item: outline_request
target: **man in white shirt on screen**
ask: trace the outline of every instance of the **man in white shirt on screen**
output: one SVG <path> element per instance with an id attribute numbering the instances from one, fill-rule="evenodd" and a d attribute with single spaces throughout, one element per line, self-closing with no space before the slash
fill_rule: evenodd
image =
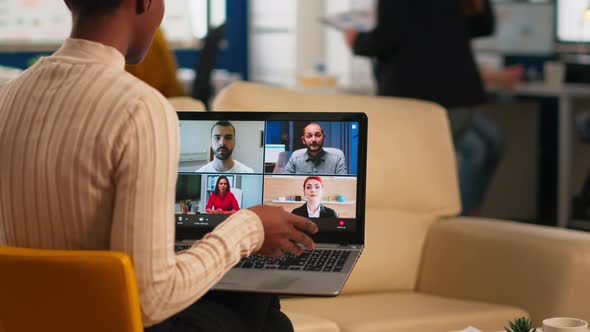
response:
<path id="1" fill-rule="evenodd" d="M 211 148 L 215 158 L 210 162 L 196 171 L 198 172 L 221 173 L 253 173 L 253 170 L 249 167 L 238 161 L 233 159 L 232 155 L 235 145 L 235 128 L 229 121 L 221 120 L 214 124 L 211 129 Z"/>

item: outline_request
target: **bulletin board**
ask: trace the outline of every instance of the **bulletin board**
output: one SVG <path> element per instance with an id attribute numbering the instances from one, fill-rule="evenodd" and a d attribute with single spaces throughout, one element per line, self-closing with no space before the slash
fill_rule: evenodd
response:
<path id="1" fill-rule="evenodd" d="M 536 55 L 545 55 L 553 53 L 553 47 L 554 7 L 552 3 L 503 2 L 497 2 L 493 4 L 496 20 L 496 30 L 494 35 L 490 37 L 480 38 L 475 39 L 473 45 L 476 51 L 489 51 L 507 54 Z"/>

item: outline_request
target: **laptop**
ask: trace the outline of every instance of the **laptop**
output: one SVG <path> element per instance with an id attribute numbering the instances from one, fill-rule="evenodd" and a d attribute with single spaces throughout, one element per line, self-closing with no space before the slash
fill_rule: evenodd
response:
<path id="1" fill-rule="evenodd" d="M 367 136 L 367 116 L 363 113 L 287 113 L 265 112 L 188 112 L 178 112 L 180 123 L 180 156 L 176 198 L 176 251 L 186 249 L 238 210 L 261 204 L 280 207 L 290 212 L 308 217 L 319 226 L 320 231 L 312 237 L 317 247 L 299 256 L 287 254 L 280 258 L 265 257 L 254 254 L 243 259 L 224 276 L 213 288 L 218 290 L 298 295 L 335 296 L 340 293 L 364 248 L 365 221 L 365 199 Z M 229 154 L 234 162 L 232 172 L 219 172 L 216 162 L 228 158 Z M 217 141 L 221 137 L 232 141 L 222 146 Z M 319 158 L 309 159 L 308 146 L 311 155 L 318 154 Z M 221 191 L 225 200 L 219 200 Z M 308 140 L 303 137 L 304 129 Z"/>

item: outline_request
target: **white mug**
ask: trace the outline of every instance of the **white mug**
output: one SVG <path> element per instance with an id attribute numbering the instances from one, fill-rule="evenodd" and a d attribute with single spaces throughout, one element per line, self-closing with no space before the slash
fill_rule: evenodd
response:
<path id="1" fill-rule="evenodd" d="M 544 80 L 547 85 L 556 86 L 560 86 L 564 81 L 565 71 L 565 67 L 564 63 L 553 61 L 548 61 L 544 63 Z"/>
<path id="2" fill-rule="evenodd" d="M 543 332 L 588 332 L 588 323 L 582 319 L 561 317 L 557 317 L 553 318 L 550 318 L 543 320 Z"/>

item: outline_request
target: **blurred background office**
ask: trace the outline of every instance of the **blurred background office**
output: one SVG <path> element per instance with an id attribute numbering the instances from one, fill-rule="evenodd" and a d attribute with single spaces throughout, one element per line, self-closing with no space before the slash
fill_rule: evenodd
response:
<path id="1" fill-rule="evenodd" d="M 590 230 L 590 197 L 590 184 L 583 188 L 590 169 L 590 145 L 584 141 L 584 123 L 589 122 L 585 110 L 590 110 L 590 16 L 588 0 L 551 0 L 509 1 L 491 0 L 496 19 L 496 31 L 492 36 L 475 39 L 472 45 L 489 96 L 481 112 L 499 126 L 505 137 L 504 155 L 479 211 L 480 215 L 534 223 Z M 167 96 L 182 95 L 195 97 L 208 103 L 222 87 L 236 80 L 245 80 L 321 93 L 375 94 L 371 59 L 354 56 L 347 46 L 339 30 L 320 22 L 320 18 L 353 11 L 365 13 L 370 17 L 375 12 L 375 0 L 166 0 L 167 9 L 157 46 L 164 45 L 161 55 L 165 60 L 149 62 L 129 70 L 157 88 Z M 68 34 L 70 27 L 67 9 L 61 0 L 0 0 L 0 84 L 18 75 L 39 57 L 53 52 Z M 428 61 L 437 62 L 437 50 L 427 55 Z"/>

